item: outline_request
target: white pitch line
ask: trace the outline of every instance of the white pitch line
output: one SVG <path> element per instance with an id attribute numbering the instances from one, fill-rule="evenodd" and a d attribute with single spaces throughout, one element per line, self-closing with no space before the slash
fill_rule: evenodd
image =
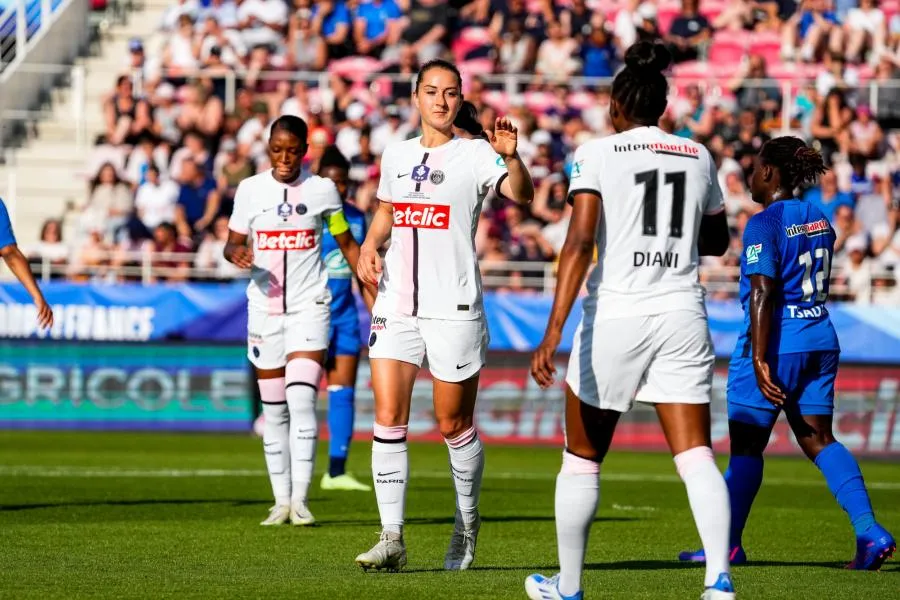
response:
<path id="1" fill-rule="evenodd" d="M 261 469 L 125 469 L 118 467 L 93 467 L 26 465 L 0 465 L 0 476 L 19 477 L 106 478 L 158 478 L 225 477 L 266 477 L 266 471 Z M 652 483 L 683 483 L 677 475 L 658 475 L 614 472 L 601 474 L 601 481 L 615 482 Z M 486 471 L 485 480 L 510 480 L 551 481 L 556 478 L 556 472 L 512 472 Z M 817 479 L 798 479 L 768 478 L 763 480 L 765 486 L 807 487 L 820 487 L 825 485 L 824 481 Z M 433 479 L 450 478 L 448 471 L 417 471 L 413 470 L 410 475 L 413 481 L 418 478 Z M 868 489 L 887 490 L 900 490 L 900 482 L 866 481 Z"/>

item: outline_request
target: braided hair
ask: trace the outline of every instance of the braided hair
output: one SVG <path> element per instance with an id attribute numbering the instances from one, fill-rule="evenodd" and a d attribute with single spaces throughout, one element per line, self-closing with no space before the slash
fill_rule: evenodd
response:
<path id="1" fill-rule="evenodd" d="M 644 125 L 655 125 L 667 108 L 668 83 L 663 73 L 672 62 L 672 54 L 663 44 L 641 41 L 628 48 L 625 55 L 625 68 L 617 74 L 613 82 L 611 95 L 629 121 Z"/>
<path id="2" fill-rule="evenodd" d="M 763 163 L 778 169 L 783 189 L 792 191 L 806 184 L 813 184 L 819 175 L 827 171 L 822 155 L 814 149 L 807 146 L 804 141 L 799 138 L 791 136 L 784 136 L 769 140 L 762 146 L 759 157 Z"/>

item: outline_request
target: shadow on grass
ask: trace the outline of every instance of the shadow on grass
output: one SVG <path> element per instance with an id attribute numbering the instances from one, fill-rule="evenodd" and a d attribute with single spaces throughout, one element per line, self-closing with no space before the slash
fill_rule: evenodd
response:
<path id="1" fill-rule="evenodd" d="M 549 522 L 556 521 L 553 515 L 505 515 L 501 516 L 482 516 L 482 524 L 501 523 Z M 449 515 L 441 517 L 410 517 L 405 519 L 406 525 L 453 525 L 455 521 L 454 516 Z M 365 519 L 325 519 L 319 521 L 320 523 L 335 526 L 362 526 L 371 525 L 377 527 L 378 523 L 377 518 Z M 639 520 L 638 518 L 628 517 L 596 518 L 600 522 L 625 522 Z"/>
<path id="2" fill-rule="evenodd" d="M 47 509 L 62 508 L 95 507 L 125 507 L 158 506 L 197 505 L 251 506 L 271 504 L 272 500 L 228 499 L 138 499 L 136 500 L 96 500 L 88 501 L 58 502 L 23 504 L 10 504 L 0 505 L 0 512 L 8 512 Z M 331 499 L 317 499 L 315 503 L 327 502 Z"/>

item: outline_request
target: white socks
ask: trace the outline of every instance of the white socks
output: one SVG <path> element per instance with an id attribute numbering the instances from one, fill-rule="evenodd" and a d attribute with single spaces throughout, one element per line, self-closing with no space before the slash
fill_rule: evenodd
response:
<path id="1" fill-rule="evenodd" d="M 384 426 L 375 422 L 374 427 L 374 438 L 372 452 L 372 471 L 377 502 L 383 530 L 401 534 L 404 522 L 405 500 L 409 471 L 408 450 L 406 441 L 408 426 Z"/>
<path id="2" fill-rule="evenodd" d="M 258 385 L 261 396 L 264 419 L 263 441 L 266 463 L 276 505 L 289 505 L 291 495 L 291 480 L 289 434 L 289 414 L 286 399 L 284 378 L 258 379 Z"/>
<path id="3" fill-rule="evenodd" d="M 685 483 L 690 505 L 706 556 L 705 586 L 711 586 L 715 584 L 720 574 L 730 572 L 729 558 L 730 510 L 728 491 L 723 477 L 714 460 L 712 449 L 708 447 L 696 447 L 674 456 L 674 461 L 679 475 Z"/>
<path id="4" fill-rule="evenodd" d="M 291 465 L 290 472 L 292 488 L 291 500 L 305 503 L 314 471 L 318 430 L 315 406 L 319 383 L 322 376 L 322 367 L 312 359 L 299 358 L 288 361 L 286 369 L 286 395 L 290 418 L 290 449 Z"/>
<path id="5" fill-rule="evenodd" d="M 476 518 L 484 466 L 484 453 L 483 446 L 473 425 L 454 439 L 444 439 L 448 447 L 451 473 L 456 491 L 458 508 L 465 528 L 470 529 L 474 526 Z"/>
<path id="6" fill-rule="evenodd" d="M 559 591 L 564 595 L 572 595 L 581 590 L 581 581 L 588 536 L 599 502 L 599 463 L 564 451 L 562 466 L 556 481 L 555 504 L 555 515 L 560 568 Z"/>

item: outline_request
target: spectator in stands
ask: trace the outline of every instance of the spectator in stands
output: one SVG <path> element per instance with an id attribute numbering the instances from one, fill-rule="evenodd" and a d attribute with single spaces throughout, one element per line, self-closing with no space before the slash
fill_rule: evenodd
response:
<path id="1" fill-rule="evenodd" d="M 165 164 L 168 158 L 164 149 L 158 146 L 158 140 L 151 130 L 145 130 L 138 136 L 137 143 L 128 158 L 125 170 L 125 178 L 131 184 L 133 191 L 146 181 L 146 174 L 149 166 L 153 164 Z"/>
<path id="2" fill-rule="evenodd" d="M 838 190 L 837 175 L 830 169 L 820 176 L 818 185 L 809 189 L 804 193 L 803 197 L 805 201 L 815 204 L 829 220 L 833 225 L 835 222 L 837 210 L 840 206 L 847 206 L 853 209 L 854 201 L 850 193 Z"/>
<path id="3" fill-rule="evenodd" d="M 525 0 L 492 0 L 490 9 L 493 14 L 489 27 L 495 45 L 499 45 L 504 33 L 508 32 L 509 23 L 514 20 L 520 20 L 524 25 L 525 31 L 537 44 L 544 39 L 546 28 L 543 13 L 528 10 Z"/>
<path id="4" fill-rule="evenodd" d="M 152 130 L 154 134 L 163 139 L 176 144 L 180 139 L 181 133 L 177 123 L 182 110 L 181 105 L 174 102 L 175 91 L 173 86 L 167 82 L 163 82 L 156 87 L 153 104 L 153 121 Z"/>
<path id="5" fill-rule="evenodd" d="M 138 99 L 134 94 L 133 84 L 131 78 L 125 74 L 117 78 L 115 91 L 105 104 L 104 110 L 106 125 L 106 137 L 108 142 L 114 145 L 127 144 L 133 144 L 138 134 L 145 129 L 151 126 L 151 120 L 149 108 L 146 102 Z"/>
<path id="6" fill-rule="evenodd" d="M 152 253 L 152 264 L 155 274 L 153 279 L 157 281 L 179 282 L 188 281 L 190 270 L 190 255 L 192 248 L 186 239 L 182 239 L 177 235 L 176 226 L 167 222 L 159 225 L 154 229 L 151 249 Z"/>
<path id="7" fill-rule="evenodd" d="M 665 38 L 672 53 L 674 62 L 682 62 L 705 57 L 708 44 L 711 38 L 712 29 L 707 19 L 699 13 L 699 0 L 683 0 L 681 13 L 674 20 Z"/>
<path id="8" fill-rule="evenodd" d="M 873 119 L 871 110 L 867 104 L 859 104 L 856 108 L 856 119 L 849 125 L 849 151 L 856 153 L 873 160 L 880 159 L 884 153 L 884 133 L 879 124 Z"/>
<path id="9" fill-rule="evenodd" d="M 658 24 L 658 11 L 656 5 L 648 1 L 641 3 L 637 10 L 637 14 L 636 41 L 647 41 L 654 42 L 661 41 L 663 37 Z"/>
<path id="10" fill-rule="evenodd" d="M 162 178 L 159 168 L 155 165 L 150 165 L 147 170 L 146 181 L 138 188 L 135 199 L 135 210 L 128 223 L 129 237 L 133 240 L 141 240 L 150 238 L 154 229 L 162 223 L 174 222 L 176 217 L 176 206 L 179 198 L 180 188 L 174 181 Z"/>
<path id="11" fill-rule="evenodd" d="M 525 32 L 524 22 L 518 18 L 508 20 L 506 31 L 502 35 L 497 56 L 497 72 L 518 73 L 527 72 L 533 68 L 536 55 L 536 46 L 534 38 Z"/>
<path id="12" fill-rule="evenodd" d="M 618 10 L 613 27 L 614 36 L 620 56 L 624 56 L 624 52 L 637 41 L 637 27 L 641 20 L 638 10 L 642 0 L 626 0 L 623 6 Z"/>
<path id="13" fill-rule="evenodd" d="M 200 2 L 197 0 L 177 0 L 176 4 L 171 6 L 164 12 L 160 28 L 164 31 L 173 31 L 178 28 L 179 21 L 182 16 L 188 16 L 192 20 L 196 19 L 200 11 Z"/>
<path id="14" fill-rule="evenodd" d="M 900 87 L 896 86 L 896 81 L 900 75 L 891 55 L 882 54 L 876 65 L 873 83 L 879 84 L 878 102 L 877 107 L 874 107 L 880 124 L 885 130 L 900 128 Z"/>
<path id="15" fill-rule="evenodd" d="M 887 31 L 887 24 L 884 13 L 877 5 L 877 0 L 859 0 L 859 6 L 850 9 L 847 15 L 845 24 L 846 44 L 846 58 L 848 62 L 859 63 L 863 61 L 864 54 L 867 50 L 877 54 L 881 53 L 885 46 Z"/>
<path id="16" fill-rule="evenodd" d="M 62 223 L 56 219 L 48 219 L 43 223 L 40 234 L 39 242 L 26 248 L 24 252 L 33 271 L 43 272 L 45 262 L 49 267 L 50 279 L 58 279 L 64 276 L 65 266 L 69 261 L 70 247 L 62 241 Z"/>
<path id="17" fill-rule="evenodd" d="M 239 147 L 234 139 L 229 138 L 222 141 L 220 148 L 221 161 L 219 161 L 219 166 L 215 171 L 218 191 L 222 200 L 222 207 L 219 212 L 225 214 L 231 214 L 229 208 L 232 204 L 237 187 L 241 181 L 256 174 L 256 167 L 251 159 Z"/>
<path id="18" fill-rule="evenodd" d="M 327 44 L 329 60 L 344 58 L 353 52 L 352 36 L 352 18 L 344 0 L 317 0 L 312 7 L 312 29 L 315 34 L 321 36 Z"/>
<path id="19" fill-rule="evenodd" d="M 238 9 L 236 2 L 229 0 L 205 0 L 205 6 L 200 9 L 198 16 L 199 20 L 214 19 L 220 28 L 227 32 L 230 39 L 232 39 L 232 34 L 237 34 L 237 28 L 239 24 Z"/>
<path id="20" fill-rule="evenodd" d="M 284 0 L 243 0 L 239 3 L 237 12 L 238 24 L 237 28 L 241 34 L 245 47 L 252 48 L 261 45 L 267 45 L 273 47 L 279 47 L 283 42 L 283 38 L 289 21 L 288 6 Z"/>
<path id="21" fill-rule="evenodd" d="M 403 21 L 401 38 L 403 42 L 411 47 L 413 54 L 417 56 L 419 61 L 423 63 L 438 57 L 445 52 L 445 38 L 448 34 L 450 21 L 450 8 L 445 0 L 401 0 L 400 6 L 405 8 L 406 16 Z M 396 58 L 393 48 L 388 48 L 382 58 L 388 62 Z"/>
<path id="22" fill-rule="evenodd" d="M 547 80 L 554 81 L 563 81 L 575 74 L 581 67 L 581 61 L 579 57 L 580 47 L 574 39 L 567 38 L 559 22 L 553 21 L 547 27 L 547 39 L 542 42 L 538 49 L 535 70 L 536 74 L 541 75 Z"/>
<path id="23" fill-rule="evenodd" d="M 763 118 L 777 115 L 781 106 L 782 96 L 777 83 L 771 81 L 766 70 L 766 64 L 762 56 L 751 54 L 742 64 L 734 79 L 729 82 L 728 86 L 737 98 L 738 108 L 743 109 L 756 109 Z M 746 85 L 746 80 L 755 80 L 752 85 Z M 767 80 L 764 84 L 762 80 Z"/>
<path id="24" fill-rule="evenodd" d="M 181 131 L 196 129 L 204 136 L 216 136 L 221 129 L 224 119 L 224 104 L 221 99 L 210 95 L 209 90 L 198 84 L 194 84 L 182 88 L 183 97 L 180 111 L 177 118 L 176 123 Z"/>
<path id="25" fill-rule="evenodd" d="M 392 80 L 391 96 L 398 105 L 405 106 L 409 106 L 413 87 L 412 83 L 418 71 L 419 63 L 414 49 L 409 44 L 400 44 L 398 51 L 398 60 L 396 64 L 391 64 L 382 71 L 387 74 L 395 74 L 402 77 Z"/>
<path id="26" fill-rule="evenodd" d="M 352 157 L 357 156 L 360 152 L 360 143 L 361 131 L 363 127 L 367 127 L 366 122 L 366 106 L 359 102 L 354 102 L 347 107 L 346 114 L 346 122 L 338 131 L 335 140 L 335 144 L 344 157 Z"/>
<path id="27" fill-rule="evenodd" d="M 219 211 L 220 199 L 215 181 L 203 171 L 200 165 L 193 160 L 187 159 L 182 164 L 183 174 L 176 209 L 176 216 L 175 223 L 179 236 L 186 238 L 192 238 L 197 235 L 204 233 Z"/>
<path id="28" fill-rule="evenodd" d="M 582 75 L 586 77 L 612 77 L 616 70 L 617 64 L 615 48 L 606 30 L 604 22 L 600 19 L 592 25 L 588 24 L 587 34 L 581 50 L 582 70 Z"/>
<path id="29" fill-rule="evenodd" d="M 191 16 L 181 15 L 178 21 L 178 28 L 169 37 L 163 52 L 162 65 L 166 72 L 166 77 L 178 83 L 184 82 L 188 76 L 197 70 L 200 65 L 197 45 L 195 41 L 194 23 Z"/>
<path id="30" fill-rule="evenodd" d="M 778 29 L 780 22 L 778 18 L 778 3 L 765 1 L 759 2 L 748 0 L 730 0 L 723 10 L 715 17 L 711 25 L 715 31 L 724 30 L 739 32 L 746 30 L 757 30 Z"/>
<path id="31" fill-rule="evenodd" d="M 183 169 L 185 161 L 192 161 L 199 165 L 201 169 L 207 172 L 211 170 L 212 157 L 206 145 L 205 139 L 200 131 L 193 129 L 189 129 L 184 133 L 183 140 L 183 146 L 174 152 L 171 158 L 170 165 L 170 177 L 178 183 L 183 183 L 186 176 Z"/>
<path id="32" fill-rule="evenodd" d="M 287 55 L 288 63 L 294 68 L 301 71 L 319 71 L 323 70 L 328 60 L 328 48 L 324 39 L 320 34 L 313 30 L 311 10 L 305 9 L 300 9 L 291 17 L 287 45 Z"/>
<path id="33" fill-rule="evenodd" d="M 403 121 L 399 107 L 392 104 L 385 107 L 385 120 L 373 129 L 371 139 L 372 151 L 379 156 L 389 144 L 407 139 L 413 133 L 413 128 L 407 123 Z"/>
<path id="34" fill-rule="evenodd" d="M 825 97 L 832 89 L 840 89 L 846 91 L 855 88 L 859 85 L 859 73 L 855 67 L 847 65 L 842 53 L 826 53 L 823 58 L 823 69 L 820 70 L 816 78 L 816 88 L 819 96 Z"/>
<path id="35" fill-rule="evenodd" d="M 208 271 L 204 278 L 225 282 L 243 276 L 243 271 L 225 259 L 223 252 L 227 242 L 229 230 L 228 226 L 229 216 L 221 215 L 215 221 L 211 233 L 206 235 L 198 248 L 194 263 L 197 268 Z"/>
<path id="36" fill-rule="evenodd" d="M 540 225 L 534 222 L 520 224 L 517 234 L 518 242 L 512 249 L 509 259 L 514 262 L 536 263 L 536 269 L 522 268 L 514 271 L 513 275 L 521 278 L 520 284 L 522 289 L 529 290 L 541 289 L 543 285 L 544 269 L 542 265 L 553 260 L 555 255 L 553 248 L 542 235 Z"/>
<path id="37" fill-rule="evenodd" d="M 805 62 L 811 62 L 822 55 L 826 50 L 835 53 L 841 53 L 843 44 L 843 33 L 836 15 L 829 7 L 829 0 L 802 0 L 798 9 L 787 21 L 782 30 L 782 55 L 785 60 L 794 60 L 799 48 L 799 59 Z"/>
<path id="38" fill-rule="evenodd" d="M 147 62 L 143 43 L 140 38 L 132 38 L 129 42 L 128 48 L 129 52 L 127 60 L 127 69 L 131 75 L 133 88 L 142 90 L 145 82 L 151 79 L 150 74 L 150 70 Z"/>
<path id="39" fill-rule="evenodd" d="M 80 231 L 90 233 L 96 230 L 100 232 L 104 239 L 112 240 L 119 228 L 124 225 L 133 208 L 132 192 L 126 182 L 121 179 L 117 170 L 110 162 L 103 165 L 95 178 L 91 180 L 89 187 L 89 198 L 80 215 Z"/>
<path id="40" fill-rule="evenodd" d="M 105 236 L 105 229 L 100 222 L 86 224 L 88 227 L 87 236 L 75 252 L 69 265 L 68 278 L 80 281 L 103 281 L 108 279 L 111 274 L 110 269 L 109 271 L 112 247 L 108 242 Z"/>
<path id="41" fill-rule="evenodd" d="M 200 63 L 205 69 L 218 68 L 218 61 L 230 68 L 238 68 L 242 66 L 242 62 L 247 55 L 248 49 L 243 40 L 242 36 L 234 29 L 227 29 L 212 14 L 203 19 L 203 30 L 199 35 L 200 45 L 198 57 Z"/>
<path id="42" fill-rule="evenodd" d="M 353 25 L 353 37 L 357 53 L 379 59 L 388 46 L 394 46 L 399 42 L 401 30 L 401 18 L 403 14 L 396 2 L 392 0 L 363 0 L 356 9 Z"/>
<path id="43" fill-rule="evenodd" d="M 831 164 L 834 153 L 841 152 L 846 154 L 849 144 L 849 126 L 853 119 L 853 113 L 846 100 L 844 93 L 838 89 L 832 89 L 816 107 L 811 123 L 811 134 L 820 144 L 823 157 L 827 164 Z"/>
<path id="44" fill-rule="evenodd" d="M 371 179 L 376 179 L 376 174 L 378 171 L 378 159 L 372 149 L 371 142 L 372 132 L 370 126 L 365 126 L 360 130 L 359 145 L 359 149 L 357 153 L 351 156 L 348 176 L 350 180 L 358 185 L 364 184 Z"/>
<path id="45" fill-rule="evenodd" d="M 846 241 L 847 258 L 842 266 L 843 275 L 852 301 L 858 304 L 870 304 L 872 299 L 872 278 L 873 272 L 871 260 L 866 255 L 868 243 L 864 235 L 856 235 Z"/>
<path id="46" fill-rule="evenodd" d="M 581 43 L 598 28 L 594 23 L 595 12 L 587 6 L 586 0 L 572 0 L 570 5 L 561 11 L 559 18 L 560 23 L 563 29 L 564 35 L 574 38 L 577 42 Z M 603 17 L 599 13 L 597 16 Z"/>

